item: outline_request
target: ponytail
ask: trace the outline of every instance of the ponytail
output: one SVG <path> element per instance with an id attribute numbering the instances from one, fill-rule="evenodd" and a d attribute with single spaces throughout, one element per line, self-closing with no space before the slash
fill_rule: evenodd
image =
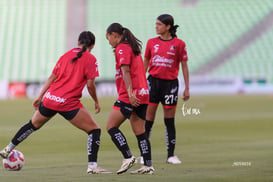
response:
<path id="1" fill-rule="evenodd" d="M 83 46 L 80 52 L 77 53 L 77 57 L 76 57 L 71 60 L 73 64 L 77 60 L 82 57 L 83 51 L 84 53 L 87 49 L 87 47 L 89 47 L 95 44 L 95 38 L 94 34 L 89 31 L 85 31 L 81 33 L 78 40 L 79 42 L 79 44 L 83 45 Z"/>
<path id="2" fill-rule="evenodd" d="M 142 42 L 134 36 L 132 32 L 128 29 L 127 28 L 123 28 L 123 37 L 121 41 L 121 42 L 126 41 L 128 42 L 132 49 L 135 55 L 139 55 L 141 52 L 142 46 Z"/>
<path id="3" fill-rule="evenodd" d="M 122 42 L 128 42 L 128 43 L 132 49 L 134 54 L 137 55 L 139 55 L 141 52 L 142 46 L 142 42 L 133 35 L 133 34 L 128 28 L 122 27 L 122 25 L 118 23 L 112 23 L 107 29 L 107 33 L 110 34 L 113 32 L 118 33 L 116 34 L 122 35 L 121 43 Z"/>
<path id="4" fill-rule="evenodd" d="M 88 48 L 84 45 L 80 52 L 77 53 L 77 57 L 76 57 L 72 59 L 72 63 L 73 63 L 78 59 L 82 57 L 82 53 L 86 51 L 87 49 Z"/>
<path id="5" fill-rule="evenodd" d="M 175 26 L 171 26 L 171 29 L 170 27 L 169 31 L 172 37 L 177 37 L 176 33 L 177 29 L 179 26 L 177 25 L 173 25 Z"/>

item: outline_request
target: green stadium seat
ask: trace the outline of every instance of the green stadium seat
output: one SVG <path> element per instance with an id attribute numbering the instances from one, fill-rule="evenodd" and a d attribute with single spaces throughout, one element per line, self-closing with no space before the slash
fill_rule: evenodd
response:
<path id="1" fill-rule="evenodd" d="M 0 70 L 0 80 L 17 81 L 44 81 L 49 75 L 60 55 L 64 53 L 65 49 L 66 27 L 66 6 L 67 1 L 65 0 L 52 1 L 34 0 L 11 0 L 13 1 L 5 0 L 0 0 L 0 15 L 1 23 L 0 36 L 1 44 L 0 53 L 1 57 L 0 62 L 1 69 Z"/>
<path id="2" fill-rule="evenodd" d="M 96 45 L 92 53 L 97 57 L 99 64 L 100 80 L 114 80 L 115 71 L 114 67 L 115 63 L 114 56 L 112 49 L 105 38 L 105 33 L 107 26 L 114 22 L 118 22 L 132 30 L 135 35 L 143 42 L 143 54 L 148 39 L 157 36 L 155 33 L 155 21 L 157 16 L 163 13 L 168 13 L 173 15 L 176 23 L 180 26 L 177 31 L 177 35 L 186 42 L 189 58 L 189 69 L 192 74 L 202 66 L 207 64 L 213 57 L 226 48 L 248 31 L 266 15 L 273 10 L 273 0 L 242 0 L 238 1 L 234 0 L 225 1 L 207 0 L 198 0 L 193 6 L 187 6 L 183 4 L 181 0 L 141 0 L 135 1 L 121 0 L 111 1 L 113 0 L 86 1 L 87 5 L 87 29 L 91 30 L 96 36 Z M 0 21 L 2 25 L 0 31 L 0 41 L 5 43 L 0 44 L 0 53 L 1 57 L 0 62 L 0 80 L 17 81 L 43 81 L 47 78 L 60 55 L 65 52 L 66 42 L 67 8 L 67 0 L 50 1 L 38 0 L 0 0 Z M 213 76 L 256 77 L 265 77 L 269 82 L 273 83 L 272 72 L 272 46 L 273 38 L 272 29 L 270 30 L 246 47 L 236 55 L 219 67 L 214 69 L 209 75 Z"/>

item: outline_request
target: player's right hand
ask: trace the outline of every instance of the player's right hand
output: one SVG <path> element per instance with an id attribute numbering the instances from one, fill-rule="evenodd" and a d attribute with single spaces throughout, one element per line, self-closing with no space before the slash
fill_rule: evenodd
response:
<path id="1" fill-rule="evenodd" d="M 35 110 L 39 110 L 38 109 L 41 103 L 42 99 L 38 98 L 36 98 L 33 102 L 32 104 Z"/>
<path id="2" fill-rule="evenodd" d="M 99 113 L 101 109 L 99 103 L 97 102 L 95 102 L 95 114 Z"/>

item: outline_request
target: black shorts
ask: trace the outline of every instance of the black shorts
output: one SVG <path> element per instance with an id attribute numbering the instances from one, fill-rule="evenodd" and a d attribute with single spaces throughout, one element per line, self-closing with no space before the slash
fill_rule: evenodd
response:
<path id="1" fill-rule="evenodd" d="M 178 87 L 179 89 L 178 79 L 172 80 L 165 80 L 156 78 L 150 75 L 149 74 L 147 81 L 148 81 L 149 93 L 150 94 L 149 99 L 149 104 L 154 105 L 158 105 L 159 102 L 161 102 L 164 108 L 175 108 L 177 104 L 178 98 Z"/>
<path id="2" fill-rule="evenodd" d="M 124 116 L 125 117 L 128 119 L 130 119 L 131 114 L 137 114 L 137 116 L 144 120 L 146 119 L 146 116 L 147 104 L 141 104 L 140 106 L 136 107 L 134 107 L 130 104 L 117 100 L 114 104 L 114 107 L 112 108 L 116 109 L 120 110 L 120 111 Z"/>
<path id="3" fill-rule="evenodd" d="M 66 120 L 71 120 L 75 117 L 79 110 L 79 109 L 80 108 L 69 111 L 57 111 L 47 108 L 42 104 L 44 103 L 41 103 L 39 107 L 39 112 L 44 116 L 50 118 L 56 114 L 57 113 L 58 113 L 63 116 Z"/>

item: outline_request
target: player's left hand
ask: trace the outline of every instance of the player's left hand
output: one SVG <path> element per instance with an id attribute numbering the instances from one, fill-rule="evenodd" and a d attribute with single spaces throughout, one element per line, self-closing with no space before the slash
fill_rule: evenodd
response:
<path id="1" fill-rule="evenodd" d="M 97 102 L 95 102 L 95 114 L 99 113 L 101 109 L 99 103 Z"/>
<path id="2" fill-rule="evenodd" d="M 189 89 L 185 89 L 183 93 L 183 101 L 185 101 L 189 100 L 190 96 Z"/>
<path id="3" fill-rule="evenodd" d="M 38 98 L 36 98 L 33 102 L 32 104 L 35 110 L 39 110 L 38 109 L 41 103 L 42 99 Z"/>
<path id="4" fill-rule="evenodd" d="M 133 107 L 138 107 L 140 104 L 140 100 L 133 94 L 129 97 L 130 103 Z"/>

